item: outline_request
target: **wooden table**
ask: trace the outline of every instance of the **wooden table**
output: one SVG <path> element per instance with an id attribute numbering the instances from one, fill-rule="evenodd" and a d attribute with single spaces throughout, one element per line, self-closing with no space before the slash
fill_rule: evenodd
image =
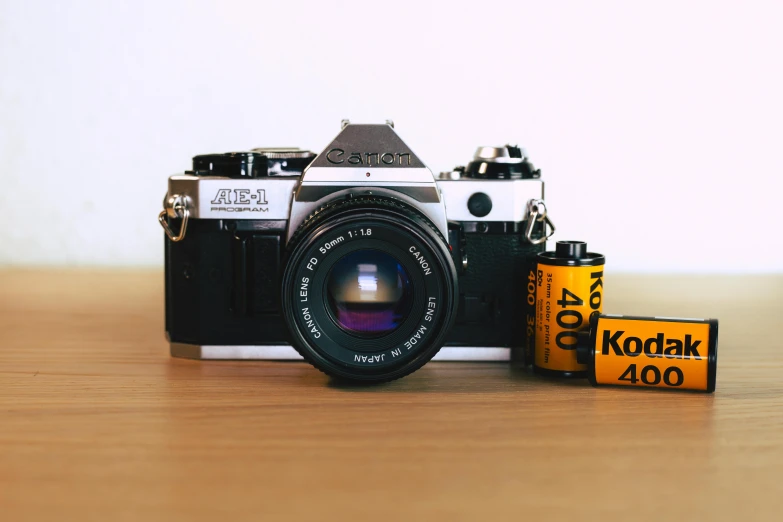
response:
<path id="1" fill-rule="evenodd" d="M 291 519 L 396 520 L 641 520 L 783 520 L 783 276 L 606 276 L 606 312 L 719 318 L 721 322 L 717 391 L 715 395 L 590 387 L 586 382 L 551 382 L 497 363 L 434 363 L 398 382 L 371 388 L 341 388 L 304 363 L 258 362 L 203 362 L 170 358 L 163 332 L 162 271 L 0 271 L 0 520 L 272 520 Z"/>

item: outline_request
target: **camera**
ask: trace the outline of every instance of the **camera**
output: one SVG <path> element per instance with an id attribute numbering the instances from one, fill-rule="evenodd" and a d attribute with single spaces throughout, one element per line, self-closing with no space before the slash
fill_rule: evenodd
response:
<path id="1" fill-rule="evenodd" d="M 479 147 L 471 162 L 436 177 L 396 133 L 393 124 L 353 124 L 344 120 L 340 134 L 319 154 L 294 148 L 261 148 L 248 151 L 194 156 L 192 171 L 171 176 L 159 221 L 165 230 L 165 325 L 173 356 L 204 359 L 304 359 L 332 377 L 367 382 L 389 381 L 411 373 L 436 356 L 445 360 L 520 360 L 531 347 L 533 306 L 528 293 L 535 255 L 545 249 L 545 241 L 554 231 L 543 201 L 543 181 L 522 150 L 515 146 Z"/>

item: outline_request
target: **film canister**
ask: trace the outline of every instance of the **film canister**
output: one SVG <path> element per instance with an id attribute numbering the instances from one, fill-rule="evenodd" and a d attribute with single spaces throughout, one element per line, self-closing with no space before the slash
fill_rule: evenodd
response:
<path id="1" fill-rule="evenodd" d="M 534 371 L 542 375 L 562 377 L 586 377 L 587 365 L 578 363 L 576 352 L 580 331 L 587 329 L 590 315 L 602 311 L 603 275 L 605 257 L 600 254 L 587 252 L 587 243 L 579 241 L 557 241 L 555 251 L 542 252 L 537 255 Z"/>
<path id="2" fill-rule="evenodd" d="M 590 317 L 590 332 L 581 332 L 577 353 L 579 361 L 586 364 L 588 378 L 592 385 L 611 385 L 634 386 L 714 392 L 716 385 L 718 321 L 714 319 L 685 319 L 662 317 L 640 317 L 596 314 Z"/>

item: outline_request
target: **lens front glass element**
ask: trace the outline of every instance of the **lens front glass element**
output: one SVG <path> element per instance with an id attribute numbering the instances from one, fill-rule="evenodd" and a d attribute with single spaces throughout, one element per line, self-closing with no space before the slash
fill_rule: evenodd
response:
<path id="1" fill-rule="evenodd" d="M 397 329 L 409 313 L 413 302 L 413 292 L 409 275 L 397 259 L 388 253 L 372 249 L 360 249 L 347 254 L 336 262 L 329 273 L 326 283 L 327 306 L 335 323 L 343 330 L 362 337 L 373 337 L 385 335 Z"/>

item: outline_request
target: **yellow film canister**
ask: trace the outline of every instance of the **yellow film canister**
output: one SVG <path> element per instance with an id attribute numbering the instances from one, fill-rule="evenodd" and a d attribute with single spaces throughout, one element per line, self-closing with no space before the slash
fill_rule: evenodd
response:
<path id="1" fill-rule="evenodd" d="M 557 241 L 555 250 L 537 254 L 536 289 L 534 372 L 547 376 L 564 377 L 587 377 L 587 366 L 578 362 L 576 353 L 580 332 L 587 330 L 590 314 L 602 311 L 603 293 L 603 271 L 606 258 L 600 254 L 587 252 L 587 243 L 579 241 Z"/>
<path id="2" fill-rule="evenodd" d="M 716 383 L 718 323 L 717 319 L 686 319 L 662 317 L 642 317 L 596 314 L 590 317 L 590 330 L 581 334 L 577 353 L 579 362 L 586 364 L 588 380 L 595 386 L 610 385 L 648 387 L 682 390 L 692 390 L 710 393 L 715 391 Z"/>

